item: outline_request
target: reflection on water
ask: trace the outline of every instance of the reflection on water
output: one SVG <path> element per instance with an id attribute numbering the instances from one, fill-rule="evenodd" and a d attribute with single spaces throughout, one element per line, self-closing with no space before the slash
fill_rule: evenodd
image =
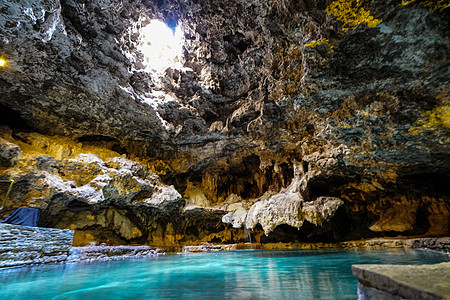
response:
<path id="1" fill-rule="evenodd" d="M 162 257 L 114 261 L 14 268 L 0 270 L 0 278 L 1 286 L 0 299 L 356 299 L 356 279 L 351 275 L 350 264 L 372 263 L 381 264 L 412 264 L 437 263 L 450 260 L 448 255 L 432 251 L 399 249 L 372 251 L 344 250 L 264 250 L 172 255 Z"/>

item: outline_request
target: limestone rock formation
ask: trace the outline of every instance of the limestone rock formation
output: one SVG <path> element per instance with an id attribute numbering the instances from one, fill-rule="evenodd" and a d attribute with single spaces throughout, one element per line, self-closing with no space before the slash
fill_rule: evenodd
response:
<path id="1" fill-rule="evenodd" d="M 14 190 L 9 200 L 7 213 L 19 206 L 26 205 L 41 208 L 41 216 L 38 226 L 75 229 L 74 245 L 104 242 L 115 244 L 134 242 L 146 243 L 151 242 L 164 245 L 174 245 L 184 239 L 187 243 L 202 239 L 206 232 L 218 234 L 226 228 L 220 225 L 220 220 L 223 214 L 219 211 L 206 211 L 201 208 L 185 210 L 185 199 L 171 186 L 167 186 L 162 183 L 159 176 L 140 163 L 131 161 L 114 152 L 95 147 L 84 147 L 80 144 L 75 144 L 66 139 L 57 139 L 35 134 L 26 135 L 26 142 L 11 139 L 14 143 L 3 140 L 5 145 L 13 145 L 24 150 L 18 163 L 13 167 L 7 168 L 5 174 L 16 179 Z M 197 226 L 189 227 L 189 223 L 193 223 L 193 217 Z"/>
<path id="2" fill-rule="evenodd" d="M 0 166 L 3 167 L 10 167 L 14 166 L 17 162 L 19 157 L 20 157 L 21 152 L 19 147 L 1 138 L 0 143 Z"/>
<path id="3" fill-rule="evenodd" d="M 294 193 L 284 193 L 282 194 L 277 194 L 269 199 L 258 202 L 250 209 L 246 223 L 248 227 L 252 228 L 259 224 L 262 226 L 265 233 L 268 233 L 274 229 L 278 224 L 286 224 L 299 229 L 303 223 L 300 216 L 301 208 L 301 199 L 299 195 Z"/>
<path id="4" fill-rule="evenodd" d="M 0 178 L 16 180 L 9 208 L 25 205 L 41 207 L 45 226 L 70 227 L 76 229 L 75 240 L 120 243 L 185 244 L 203 242 L 233 242 L 245 240 L 243 225 L 253 228 L 252 235 L 275 241 L 279 239 L 336 241 L 387 235 L 416 235 L 443 236 L 449 234 L 450 125 L 449 8 L 440 1 L 318 0 L 137 1 L 120 0 L 4 0 L 0 5 L 0 56 L 5 62 L 0 69 Z M 183 51 L 165 71 L 147 57 L 145 28 L 155 18 L 183 32 Z"/>

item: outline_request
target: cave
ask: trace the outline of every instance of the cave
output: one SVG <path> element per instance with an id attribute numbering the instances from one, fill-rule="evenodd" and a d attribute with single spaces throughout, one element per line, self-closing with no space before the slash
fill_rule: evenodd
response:
<path id="1" fill-rule="evenodd" d="M 135 206 L 156 205 L 182 197 L 191 209 L 212 209 L 224 215 L 240 207 L 250 214 L 252 205 L 270 206 L 272 202 L 283 207 L 283 201 L 273 200 L 294 191 L 298 205 L 315 205 L 319 199 L 341 199 L 352 225 L 367 219 L 356 232 L 356 225 L 339 235 L 343 239 L 382 235 L 448 235 L 447 220 L 442 226 L 432 220 L 449 219 L 448 190 L 445 183 L 448 176 L 448 99 L 446 59 L 446 8 L 429 6 L 421 2 L 397 8 L 394 4 L 377 5 L 377 1 L 368 1 L 348 20 L 337 11 L 347 9 L 346 2 L 284 1 L 280 3 L 203 2 L 152 1 L 93 3 L 51 0 L 42 10 L 22 4 L 4 3 L 2 7 L 11 14 L 5 16 L 1 43 L 0 106 L 4 160 L 12 160 L 0 176 L 7 178 L 13 169 L 19 182 L 11 198 L 10 210 L 23 205 L 45 210 L 57 190 L 79 201 L 105 207 L 119 205 L 127 212 Z M 295 230 L 319 233 L 330 219 Z M 297 216 L 285 212 L 289 221 L 272 221 L 271 228 L 297 222 Z M 427 19 L 415 27 L 404 21 L 408 14 Z M 58 173 L 66 187 L 54 189 L 49 177 Z M 411 208 L 408 215 L 396 215 L 396 207 L 404 204 Z M 43 161 L 39 156 L 49 156 L 44 163 L 22 165 L 20 161 Z M 406 32 L 413 43 L 394 40 Z M 30 189 L 49 186 L 40 196 Z M 367 19 L 357 16 L 364 10 L 373 12 Z M 145 224 L 137 224 L 141 231 L 148 232 Z M 14 145 L 20 148 L 14 155 L 10 150 Z M 438 37 L 432 42 L 427 38 L 431 35 Z"/>
<path id="2" fill-rule="evenodd" d="M 251 240 L 259 248 L 323 245 L 347 245 L 373 239 L 436 239 L 450 236 L 450 168 L 449 9 L 448 1 L 312 0 L 197 1 L 165 0 L 58 0 L 20 1 L 4 0 L 0 6 L 0 179 L 15 181 L 0 217 L 5 218 L 20 206 L 36 209 L 40 214 L 39 226 L 74 231 L 74 246 L 101 245 L 147 245 L 179 249 L 207 243 L 244 246 Z"/>
<path id="3" fill-rule="evenodd" d="M 353 0 L 209 0 L 52 0 L 22 1 L 5 0 L 0 3 L 0 202 L 0 271 L 2 279 L 4 267 L 46 263 L 152 257 L 152 265 L 161 264 L 159 272 L 139 260 L 129 269 L 103 264 L 96 278 L 86 275 L 96 288 L 74 286 L 70 267 L 59 290 L 44 287 L 28 293 L 25 284 L 17 291 L 14 286 L 30 274 L 9 272 L 1 295 L 20 298 L 18 291 L 40 300 L 62 297 L 111 297 L 111 285 L 117 298 L 172 298 L 289 299 L 350 298 L 356 294 L 356 281 L 349 288 L 351 261 L 367 264 L 367 259 L 405 264 L 445 262 L 441 252 L 422 252 L 408 248 L 427 248 L 442 251 L 450 249 L 450 175 L 449 1 Z M 375 285 L 354 270 L 359 282 L 358 293 L 377 300 Z M 190 265 L 190 252 L 213 252 L 199 257 L 201 265 Z M 19 216 L 24 211 L 34 212 L 28 227 Z M 186 254 L 159 260 L 157 256 L 170 252 Z M 398 288 L 396 298 L 416 298 Z M 222 254 L 218 250 L 244 250 Z M 152 282 L 134 273 L 147 274 Z"/>

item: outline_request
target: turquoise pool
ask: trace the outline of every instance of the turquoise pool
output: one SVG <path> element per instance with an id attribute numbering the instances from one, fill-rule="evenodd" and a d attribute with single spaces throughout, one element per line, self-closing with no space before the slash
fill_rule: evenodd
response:
<path id="1" fill-rule="evenodd" d="M 171 255 L 152 258 L 130 259 L 103 262 L 77 263 L 4 269 L 0 271 L 1 290 L 0 299 L 185 299 L 356 299 L 357 280 L 352 276 L 350 268 L 352 264 L 372 263 L 377 264 L 412 264 L 437 263 L 450 260 L 449 254 L 425 250 L 391 249 L 375 251 L 349 250 L 264 250 Z"/>

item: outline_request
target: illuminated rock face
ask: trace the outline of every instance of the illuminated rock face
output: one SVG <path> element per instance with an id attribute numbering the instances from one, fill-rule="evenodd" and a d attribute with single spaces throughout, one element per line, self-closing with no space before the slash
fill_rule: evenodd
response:
<path id="1" fill-rule="evenodd" d="M 224 212 L 217 208 L 213 211 L 196 208 L 185 209 L 186 200 L 171 186 L 164 185 L 157 174 L 149 169 L 144 161 L 140 163 L 131 161 L 114 152 L 100 147 L 86 146 L 80 143 L 75 143 L 66 138 L 51 138 L 34 133 L 21 135 L 21 141 L 8 137 L 9 141 L 3 140 L 1 145 L 13 146 L 23 150 L 17 164 L 4 170 L 3 175 L 15 179 L 14 190 L 7 202 L 7 211 L 1 212 L 4 216 L 19 206 L 33 206 L 42 208 L 38 226 L 46 227 L 67 228 L 75 230 L 74 245 L 104 242 L 110 244 L 139 243 L 150 243 L 160 245 L 171 245 L 190 244 L 200 241 L 232 242 L 234 237 L 243 239 L 241 230 L 228 230 L 221 220 Z"/>
<path id="2" fill-rule="evenodd" d="M 42 207 L 47 225 L 78 229 L 75 240 L 179 244 L 200 241 L 230 242 L 246 239 L 241 226 L 254 227 L 253 234 L 263 241 L 300 240 L 328 241 L 386 235 L 449 235 L 450 198 L 448 189 L 450 158 L 449 144 L 450 92 L 448 87 L 450 42 L 449 8 L 433 7 L 426 1 L 416 1 L 400 7 L 401 1 L 266 1 L 99 1 L 47 0 L 14 2 L 5 0 L 0 5 L 0 55 L 7 63 L 0 71 L 0 111 L 2 126 L 1 177 L 19 180 L 12 206 L 29 205 Z M 178 26 L 185 32 L 183 54 L 178 63 L 161 74 L 141 52 L 143 44 L 142 29 L 154 19 Z M 102 157 L 101 161 L 89 162 L 82 160 L 90 154 Z M 121 173 L 132 168 L 142 170 L 137 173 Z M 56 205 L 58 214 L 45 212 Z"/>

